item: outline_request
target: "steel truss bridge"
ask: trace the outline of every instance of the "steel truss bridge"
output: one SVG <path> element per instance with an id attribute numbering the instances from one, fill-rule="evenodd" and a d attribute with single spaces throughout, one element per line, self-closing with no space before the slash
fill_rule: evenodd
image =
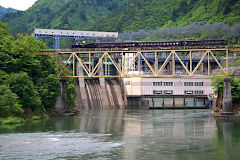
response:
<path id="1" fill-rule="evenodd" d="M 60 39 L 63 38 L 71 38 L 77 40 L 77 39 L 92 38 L 96 39 L 97 38 L 117 38 L 118 36 L 118 32 L 108 32 L 90 31 L 84 31 L 70 30 L 66 30 L 48 29 L 38 29 L 36 27 L 33 33 L 33 37 L 34 36 L 36 40 L 40 37 L 49 37 L 54 38 L 54 49 L 60 49 Z"/>
<path id="2" fill-rule="evenodd" d="M 62 50 L 42 50 L 39 55 L 56 55 L 58 60 L 58 77 L 77 78 L 104 78 L 137 77 L 187 77 L 210 76 L 228 76 L 228 57 L 229 51 L 239 52 L 240 48 L 231 48 L 225 47 L 223 48 L 217 48 L 183 49 L 147 49 L 139 50 L 141 49 L 131 50 L 119 50 L 107 49 L 99 50 L 91 49 L 75 51 L 73 50 L 66 51 Z M 211 74 L 211 61 L 214 61 L 221 70 L 223 74 Z M 207 61 L 207 74 L 201 73 L 203 74 L 196 73 L 202 63 Z M 225 64 L 221 64 L 216 56 L 216 53 L 222 53 L 226 60 Z M 185 74 L 178 74 L 176 71 L 176 62 L 181 65 L 185 71 Z M 145 62 L 145 65 L 150 69 L 150 74 L 147 75 L 142 72 L 142 63 Z M 163 71 L 167 65 L 171 60 L 171 73 L 167 74 L 164 74 Z M 80 64 L 81 68 L 85 71 L 85 75 L 79 75 L 77 72 L 77 64 Z M 115 75 L 110 75 L 109 69 L 110 63 L 117 71 Z M 138 67 L 134 68 L 139 72 L 133 75 L 129 74 L 134 65 Z M 159 63 L 160 57 L 161 54 L 165 54 L 166 56 L 160 65 Z M 131 59 L 128 59 L 128 65 L 124 58 L 130 54 L 133 55 Z M 148 56 L 146 56 L 150 53 L 153 55 L 151 63 Z M 196 59 L 194 60 L 196 65 L 193 65 L 193 57 L 197 57 L 197 64 Z M 186 56 L 182 59 L 181 52 L 188 56 Z M 106 70 L 103 72 L 98 72 L 102 68 Z M 187 60 L 188 66 L 186 63 Z M 197 53 L 201 53 L 200 55 Z"/>

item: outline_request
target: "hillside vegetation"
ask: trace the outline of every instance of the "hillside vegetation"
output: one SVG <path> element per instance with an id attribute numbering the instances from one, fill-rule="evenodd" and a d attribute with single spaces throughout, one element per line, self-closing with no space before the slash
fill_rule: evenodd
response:
<path id="1" fill-rule="evenodd" d="M 6 15 L 2 19 L 2 21 L 8 23 L 12 32 L 15 36 L 18 33 L 31 33 L 36 28 L 67 29 L 84 30 L 88 30 L 94 26 L 96 21 L 103 17 L 107 15 L 113 10 L 121 5 L 124 0 L 42 0 L 37 2 L 26 11 L 19 11 L 15 13 Z"/>
<path id="2" fill-rule="evenodd" d="M 240 30 L 240 0 L 153 0 L 69 0 L 42 0 L 36 2 L 33 6 L 26 11 L 21 11 L 3 16 L 2 20 L 10 25 L 10 29 L 14 36 L 18 33 L 32 33 L 34 28 L 70 29 L 77 30 L 117 31 L 120 32 L 124 32 L 120 40 L 160 40 L 183 39 L 228 39 L 231 44 L 240 44 L 239 36 Z M 73 42 L 71 41 L 65 41 L 63 46 L 70 47 Z M 50 41 L 48 41 L 49 47 L 53 46 Z"/>
<path id="3" fill-rule="evenodd" d="M 140 29 L 153 29 L 157 27 L 178 25 L 186 25 L 191 22 L 198 23 L 206 23 L 223 22 L 232 25 L 240 23 L 240 0 L 161 0 L 83 0 L 41 0 L 36 3 L 26 11 L 22 11 L 4 16 L 1 21 L 7 22 L 10 26 L 12 33 L 31 33 L 35 27 L 40 28 L 74 29 L 83 30 L 119 31 L 136 31 Z"/>
<path id="4" fill-rule="evenodd" d="M 0 7 L 0 17 L 1 17 L 6 14 L 14 12 L 18 11 L 17 10 L 10 8 L 5 8 L 1 6 Z"/>
<path id="5" fill-rule="evenodd" d="M 39 49 L 47 49 L 44 43 L 40 41 L 36 41 L 32 36 L 19 34 L 16 40 L 11 34 L 10 36 L 8 26 L 0 21 L 0 125 L 2 117 L 5 119 L 11 117 L 24 117 L 29 114 L 40 114 L 44 112 L 46 108 L 51 108 L 55 105 L 55 101 L 58 94 L 59 86 L 59 81 L 56 75 L 56 70 L 55 57 L 49 56 L 39 56 Z"/>
<path id="6" fill-rule="evenodd" d="M 240 23 L 240 0 L 149 0 L 145 1 L 139 0 L 131 0 L 125 4 L 121 7 L 113 11 L 112 14 L 105 18 L 101 19 L 99 25 L 94 26 L 94 29 L 98 30 L 111 31 L 136 31 L 140 29 L 153 29 L 157 27 L 168 26 L 173 26 L 186 25 L 191 22 L 198 23 L 208 23 L 221 22 L 226 23 L 232 25 Z"/>

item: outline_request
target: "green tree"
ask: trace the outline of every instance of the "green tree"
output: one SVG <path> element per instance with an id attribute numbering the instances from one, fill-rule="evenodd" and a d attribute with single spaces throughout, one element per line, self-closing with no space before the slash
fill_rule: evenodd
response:
<path id="1" fill-rule="evenodd" d="M 3 85 L 1 91 L 6 90 L 6 93 L 0 93 L 1 107 L 3 112 L 0 117 L 15 116 L 19 113 L 19 114 L 23 112 L 18 108 L 30 109 L 36 113 L 39 113 L 45 107 L 53 107 L 55 103 L 56 98 L 58 94 L 59 86 L 59 81 L 57 77 L 56 71 L 57 67 L 55 63 L 56 61 L 55 56 L 43 56 L 39 55 L 39 50 L 47 48 L 45 44 L 40 41 L 36 41 L 32 36 L 28 35 L 18 34 L 16 41 L 9 33 L 8 26 L 0 21 L 0 85 Z M 13 98 L 12 101 L 7 95 L 7 94 Z"/>
<path id="2" fill-rule="evenodd" d="M 75 79 L 67 79 L 67 100 L 68 106 L 73 108 L 74 106 L 75 108 L 76 93 L 76 84 Z"/>
<path id="3" fill-rule="evenodd" d="M 229 75 L 231 78 L 231 86 L 232 98 L 233 104 L 235 104 L 239 105 L 240 101 L 240 80 L 234 77 L 233 77 L 231 73 L 229 73 Z M 215 94 L 218 94 L 218 98 L 222 98 L 223 94 L 224 82 L 224 77 L 212 77 L 211 83 L 215 88 Z"/>
<path id="4" fill-rule="evenodd" d="M 6 83 L 9 84 L 10 88 L 13 92 L 17 94 L 20 100 L 20 105 L 21 103 L 24 108 L 26 108 L 28 107 L 34 110 L 41 106 L 41 100 L 37 91 L 31 79 L 26 72 L 21 72 L 19 73 L 14 73 L 10 74 L 8 78 L 6 79 Z"/>
<path id="5" fill-rule="evenodd" d="M 39 94 L 41 98 L 43 106 L 48 107 L 52 107 L 56 101 L 56 98 L 59 93 L 58 94 L 58 89 L 60 84 L 58 83 L 60 83 L 56 75 L 51 74 L 46 77 L 47 78 L 41 79 L 41 84 L 38 84 L 38 88 Z"/>
<path id="6" fill-rule="evenodd" d="M 11 116 L 18 116 L 22 114 L 23 112 L 22 106 L 23 105 L 19 104 L 19 100 L 17 94 L 13 93 L 10 89 L 9 86 L 5 85 L 0 85 L 0 117 L 4 117 L 5 118 Z"/>

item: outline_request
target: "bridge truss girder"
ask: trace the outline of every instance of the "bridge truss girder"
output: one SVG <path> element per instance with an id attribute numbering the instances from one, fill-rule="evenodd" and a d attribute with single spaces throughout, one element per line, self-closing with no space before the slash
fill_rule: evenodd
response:
<path id="1" fill-rule="evenodd" d="M 228 48 L 222 48 L 220 49 L 193 49 L 171 50 L 153 50 L 131 51 L 87 51 L 58 51 L 57 55 L 60 58 L 58 66 L 64 65 L 68 69 L 71 71 L 71 75 L 66 75 L 67 72 L 63 72 L 65 67 L 59 67 L 58 72 L 58 77 L 77 78 L 98 78 L 102 77 L 106 78 L 129 77 L 183 77 L 206 76 L 228 76 Z M 222 70 L 223 74 L 211 75 L 210 58 L 212 58 L 216 62 L 218 67 Z M 224 52 L 226 56 L 226 64 L 225 68 L 222 66 L 216 57 L 213 52 Z M 196 74 L 196 72 L 200 66 L 207 57 L 207 64 L 208 68 L 207 75 L 201 74 Z M 186 72 L 186 74 L 176 74 L 175 70 L 175 66 L 176 60 L 179 62 Z M 145 62 L 147 67 L 151 70 L 151 75 L 147 75 L 141 74 L 140 70 L 142 69 L 140 65 L 143 62 Z M 193 56 L 194 52 L 200 52 L 204 53 L 199 59 L 195 68 L 193 68 Z M 178 54 L 182 52 L 187 52 L 189 56 L 188 62 L 190 63 L 189 68 L 184 64 L 183 59 Z M 172 65 L 172 73 L 167 75 L 162 73 L 163 70 L 170 61 L 171 59 Z M 82 76 L 76 74 L 76 63 L 80 63 L 81 66 L 87 75 L 80 75 Z M 130 65 L 126 65 L 126 63 L 122 57 L 130 53 L 135 53 L 134 57 L 129 62 Z M 167 53 L 169 54 L 166 58 L 161 66 L 159 66 L 159 58 L 158 53 Z M 109 62 L 113 65 L 117 72 L 117 75 L 110 75 L 107 71 L 109 67 Z M 149 59 L 144 55 L 147 53 L 155 53 L 154 62 L 153 66 L 150 64 Z M 130 75 L 129 73 L 132 68 L 136 62 L 138 65 L 138 74 Z M 117 61 L 117 58 L 113 55 L 117 53 L 121 55 L 122 62 Z M 61 56 L 62 57 L 67 55 L 68 58 L 65 64 L 61 64 L 62 62 Z M 99 71 L 101 67 L 105 67 L 105 71 L 102 76 L 98 71 Z M 42 56 L 50 53 L 42 52 Z M 98 62 L 94 64 L 94 60 Z"/>

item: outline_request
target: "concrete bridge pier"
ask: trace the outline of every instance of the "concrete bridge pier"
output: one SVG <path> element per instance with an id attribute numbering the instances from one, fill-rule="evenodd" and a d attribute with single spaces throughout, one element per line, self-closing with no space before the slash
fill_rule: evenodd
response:
<path id="1" fill-rule="evenodd" d="M 233 109 L 232 99 L 231 88 L 231 79 L 230 77 L 226 77 L 225 79 L 224 77 L 224 82 L 223 97 L 223 110 L 221 114 L 224 115 L 232 115 L 234 114 Z"/>
<path id="2" fill-rule="evenodd" d="M 86 86 L 84 78 L 78 78 L 79 84 L 79 89 L 78 87 L 77 92 L 80 96 L 81 94 L 81 100 L 78 101 L 80 102 L 76 104 L 78 104 L 78 108 L 83 108 L 88 109 L 89 107 L 89 105 L 87 93 L 85 87 L 86 89 Z M 77 75 L 82 76 L 84 75 L 83 67 L 78 61 L 77 66 Z"/>
<path id="3" fill-rule="evenodd" d="M 67 93 L 66 90 L 67 92 L 67 85 L 65 80 L 63 79 L 59 79 L 60 81 L 60 94 L 57 99 L 55 106 L 55 111 L 59 113 L 64 113 L 67 109 L 67 101 L 66 97 Z"/>
<path id="4" fill-rule="evenodd" d="M 102 108 L 108 108 L 110 106 L 108 97 L 107 95 L 106 82 L 104 77 L 100 77 L 102 78 L 99 78 L 100 85 L 100 89 L 102 101 Z M 102 67 L 101 67 L 99 72 L 101 72 L 98 74 L 103 75 L 104 75 L 103 64 Z"/>

